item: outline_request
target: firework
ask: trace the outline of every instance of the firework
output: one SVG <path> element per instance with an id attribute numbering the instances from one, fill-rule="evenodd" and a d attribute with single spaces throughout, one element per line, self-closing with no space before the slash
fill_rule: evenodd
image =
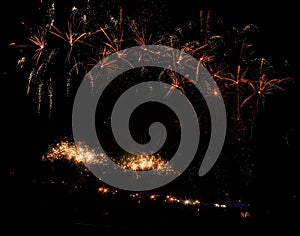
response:
<path id="1" fill-rule="evenodd" d="M 31 34 L 29 38 L 30 41 L 38 47 L 35 52 L 34 56 L 33 57 L 36 61 L 36 65 L 38 64 L 44 50 L 46 45 L 47 45 L 46 38 L 47 29 L 39 27 L 37 31 L 37 34 Z"/>
<path id="2" fill-rule="evenodd" d="M 184 88 L 184 80 L 182 76 L 175 72 L 170 70 L 163 70 L 159 77 L 160 80 L 163 80 L 165 75 L 166 76 L 168 77 L 166 78 L 171 80 L 170 84 L 172 85 L 165 96 L 169 96 L 174 90 L 175 89 L 176 89 L 180 90 L 183 94 L 185 93 Z"/>
<path id="3" fill-rule="evenodd" d="M 54 90 L 63 77 L 66 87 L 66 97 L 69 98 L 72 81 L 76 85 L 80 84 L 79 80 L 87 74 L 94 65 L 105 67 L 105 76 L 109 78 L 115 75 L 122 65 L 116 61 L 107 60 L 107 57 L 115 53 L 123 60 L 125 60 L 126 49 L 136 45 L 152 45 L 156 44 L 168 46 L 178 49 L 179 55 L 175 55 L 180 59 L 174 63 L 173 68 L 187 64 L 189 60 L 183 56 L 187 53 L 197 59 L 196 78 L 200 80 L 199 69 L 203 65 L 215 80 L 220 90 L 218 91 L 211 89 L 205 95 L 223 97 L 226 107 L 226 111 L 232 126 L 231 131 L 234 135 L 227 137 L 241 144 L 249 145 L 248 138 L 252 139 L 257 115 L 266 105 L 269 97 L 285 89 L 285 84 L 293 79 L 289 78 L 279 78 L 273 66 L 264 58 L 256 53 L 252 34 L 259 32 L 257 27 L 251 24 L 239 29 L 234 27 L 228 28 L 219 21 L 215 22 L 211 12 L 200 10 L 200 18 L 198 23 L 190 21 L 186 27 L 176 27 L 172 30 L 162 32 L 158 32 L 156 27 L 148 27 L 152 23 L 147 14 L 133 18 L 125 15 L 126 7 L 117 6 L 113 14 L 106 9 L 93 9 L 90 2 L 86 1 L 83 8 L 72 6 L 67 17 L 67 27 L 60 25 L 61 21 L 56 20 L 56 4 L 51 4 L 46 15 L 46 25 L 42 23 L 38 26 L 30 27 L 25 26 L 29 31 L 29 35 L 24 37 L 31 45 L 10 44 L 22 52 L 21 56 L 17 61 L 17 68 L 28 72 L 26 76 L 28 83 L 27 88 L 27 94 L 32 94 L 37 102 L 37 111 L 41 114 L 42 105 L 45 98 L 48 102 L 49 114 L 51 114 L 54 107 L 55 96 L 59 95 Z M 54 160 L 61 159 L 73 160 L 77 163 L 105 164 L 105 159 L 103 155 L 90 150 L 86 146 L 76 147 L 72 142 L 61 142 L 52 148 L 44 159 Z M 125 170 L 137 172 L 139 171 L 156 170 L 159 175 L 173 172 L 170 164 L 159 156 L 141 156 L 116 157 L 114 161 Z M 193 99 L 186 83 L 189 82 L 187 75 L 181 75 L 170 70 L 161 70 L 156 79 L 170 84 L 172 88 L 166 93 L 167 97 L 176 89 Z M 141 60 L 152 60 L 153 52 L 146 51 L 137 56 Z M 90 72 L 91 93 L 93 93 L 95 79 Z M 29 56 L 24 54 L 28 52 L 24 48 L 30 48 Z M 243 151 L 241 150 L 234 150 L 235 154 Z M 33 66 L 28 71 L 26 65 Z M 127 76 L 132 80 L 136 76 Z M 164 56 L 174 58 L 171 54 Z M 118 84 L 118 88 L 122 87 L 124 84 Z M 146 73 L 138 74 L 146 77 Z M 31 57 L 34 63 L 27 59 Z M 166 16 L 154 16 L 157 18 Z M 126 84 L 129 80 L 123 80 Z"/>
<path id="4" fill-rule="evenodd" d="M 129 19 L 129 27 L 131 31 L 133 34 L 133 39 L 137 44 L 141 46 L 146 45 L 156 45 L 162 43 L 163 39 L 163 37 L 162 37 L 157 40 L 153 40 L 153 34 L 148 32 L 147 29 L 147 19 L 143 19 L 139 18 L 139 21 L 140 25 L 136 20 L 132 19 Z"/>
<path id="5" fill-rule="evenodd" d="M 78 165 L 82 164 L 87 165 L 107 165 L 107 160 L 105 155 L 101 153 L 97 153 L 86 145 L 82 143 L 76 146 L 73 142 L 67 141 L 61 141 L 52 146 L 51 146 L 46 154 L 42 156 L 42 160 L 51 162 L 58 161 L 66 160 L 70 162 Z M 155 170 L 155 173 L 159 175 L 164 174 L 174 174 L 175 172 L 167 161 L 162 158 L 158 155 L 139 155 L 137 156 L 130 156 L 118 158 L 111 158 L 115 163 L 125 170 L 134 171 L 132 172 Z"/>
<path id="6" fill-rule="evenodd" d="M 47 44 L 46 37 L 48 31 L 47 29 L 40 26 L 36 25 L 33 27 L 29 27 L 23 22 L 20 23 L 28 30 L 29 34 L 28 38 L 27 39 L 33 44 L 22 44 L 10 43 L 10 46 L 14 46 L 16 49 L 20 49 L 21 50 L 25 48 L 34 48 L 35 50 L 32 57 L 35 61 L 35 66 L 38 66 L 40 60 L 45 50 Z M 26 57 L 23 57 L 17 61 L 20 68 L 22 68 L 25 63 L 24 58 Z"/>
<path id="7" fill-rule="evenodd" d="M 274 78 L 269 76 L 266 72 L 266 68 L 264 68 L 265 61 L 264 57 L 259 60 L 259 75 L 253 80 L 250 79 L 241 81 L 249 88 L 245 94 L 245 97 L 241 104 L 240 108 L 244 108 L 247 106 L 251 108 L 252 116 L 250 134 L 250 140 L 252 139 L 255 122 L 258 113 L 260 108 L 260 105 L 264 107 L 266 102 L 267 97 L 273 95 L 278 91 L 284 91 L 284 85 L 292 81 L 292 77 Z"/>
<path id="8" fill-rule="evenodd" d="M 54 35 L 68 44 L 69 48 L 66 58 L 66 62 L 71 62 L 71 56 L 74 45 L 79 44 L 87 44 L 83 41 L 83 37 L 87 34 L 86 32 L 82 32 L 80 31 L 81 25 L 81 20 L 77 20 L 74 14 L 72 18 L 68 23 L 67 31 L 63 31 L 59 29 L 54 25 L 51 27 L 54 29 L 49 32 Z M 76 60 L 74 57 L 74 59 L 76 65 Z"/>
<path id="9" fill-rule="evenodd" d="M 50 23 L 43 27 L 39 26 L 35 29 L 26 26 L 30 33 L 29 40 L 33 45 L 20 45 L 12 44 L 17 48 L 30 47 L 35 48 L 33 58 L 36 63 L 36 67 L 30 75 L 28 81 L 31 83 L 39 77 L 40 83 L 48 84 L 43 77 L 46 72 L 48 68 L 47 64 L 51 59 L 49 55 L 47 58 L 46 52 L 50 55 L 53 51 L 65 46 L 68 47 L 65 60 L 69 65 L 69 69 L 64 76 L 66 78 L 67 96 L 70 92 L 69 89 L 74 76 L 79 76 L 79 67 L 84 68 L 82 72 L 86 74 L 91 67 L 101 61 L 101 66 L 111 67 L 112 73 L 116 68 L 115 63 L 106 64 L 105 58 L 113 53 L 117 53 L 122 58 L 119 54 L 121 50 L 131 46 L 132 41 L 139 45 L 158 44 L 167 45 L 178 49 L 183 53 L 188 53 L 197 59 L 199 63 L 205 66 L 216 80 L 221 89 L 222 95 L 228 97 L 229 102 L 228 106 L 235 107 L 237 120 L 241 119 L 241 114 L 240 109 L 246 105 L 253 98 L 244 92 L 255 91 L 258 83 L 253 81 L 265 81 L 260 74 L 255 78 L 251 77 L 253 70 L 257 70 L 260 65 L 254 68 L 252 61 L 257 59 L 255 55 L 254 44 L 249 36 L 253 32 L 259 31 L 256 26 L 251 24 L 246 26 L 240 31 L 237 29 L 229 31 L 224 30 L 224 35 L 220 34 L 214 34 L 214 23 L 211 11 L 206 12 L 200 9 L 199 24 L 199 28 L 194 30 L 196 23 L 188 22 L 188 31 L 195 33 L 192 40 L 184 35 L 185 29 L 176 26 L 174 33 L 164 32 L 151 32 L 147 27 L 149 19 L 140 16 L 136 19 L 124 16 L 123 8 L 119 6 L 119 10 L 116 16 L 108 14 L 107 22 L 102 22 L 99 18 L 96 24 L 98 28 L 87 23 L 93 21 L 91 13 L 92 11 L 91 6 L 88 2 L 86 7 L 80 8 L 73 6 L 71 8 L 71 15 L 67 24 L 67 30 L 63 30 L 63 27 L 54 24 L 56 8 L 54 4 L 50 5 L 46 15 L 50 19 Z M 184 93 L 184 83 L 178 76 L 171 72 L 167 72 L 171 80 L 172 88 L 180 89 Z M 62 45 L 52 43 L 49 33 L 57 39 L 62 40 Z M 23 56 L 18 62 L 19 68 L 23 68 L 27 58 Z M 45 72 L 43 74 L 35 72 L 41 69 Z M 45 60 L 41 62 L 42 55 L 45 55 Z M 83 50 L 79 45 L 88 47 Z M 218 26 L 225 28 L 221 22 Z M 59 48 L 52 48 L 55 44 Z M 177 63 L 184 63 L 184 59 Z M 268 77 L 268 81 L 272 81 L 272 78 Z M 148 55 L 140 55 L 141 57 L 150 56 Z M 54 86 L 51 82 L 51 89 Z M 50 79 L 54 82 L 54 77 Z M 269 95 L 264 92 L 264 96 Z"/>
<path id="10" fill-rule="evenodd" d="M 120 158 L 117 162 L 122 168 L 134 171 L 143 171 L 156 170 L 158 174 L 159 173 L 162 174 L 162 173 L 166 174 L 167 173 L 174 173 L 174 171 L 168 162 L 162 158 L 158 155 L 137 155 L 139 156 L 134 156 L 124 157 Z"/>
<path id="11" fill-rule="evenodd" d="M 102 32 L 106 39 L 106 41 L 104 41 L 104 45 L 109 49 L 110 53 L 119 53 L 119 52 L 122 48 L 124 34 L 123 17 L 123 13 L 122 8 L 120 8 L 119 15 L 119 20 L 118 20 L 113 17 L 111 17 L 111 22 L 113 25 L 114 26 L 105 28 L 101 27 L 100 30 Z M 106 50 L 105 50 L 106 52 L 108 51 Z"/>
<path id="12" fill-rule="evenodd" d="M 104 155 L 100 153 L 100 154 L 91 149 L 86 145 L 82 144 L 76 146 L 73 142 L 65 141 L 59 141 L 55 146 L 51 147 L 47 153 L 43 156 L 43 160 L 53 161 L 65 159 L 64 160 L 74 161 L 75 163 L 92 164 L 104 164 L 106 163 L 106 159 Z"/>
<path id="13" fill-rule="evenodd" d="M 266 98 L 269 95 L 275 94 L 276 91 L 283 91 L 284 89 L 284 83 L 292 81 L 292 78 L 288 77 L 280 78 L 270 78 L 266 72 L 265 74 L 265 70 L 264 66 L 263 66 L 266 60 L 265 58 L 261 58 L 259 59 L 260 63 L 259 70 L 259 74 L 256 78 L 258 79 L 256 80 L 245 80 L 242 82 L 249 86 L 250 90 L 250 95 L 247 96 L 242 103 L 241 106 L 242 107 L 248 104 L 252 100 L 254 99 L 256 104 L 260 103 L 263 105 L 265 104 Z"/>

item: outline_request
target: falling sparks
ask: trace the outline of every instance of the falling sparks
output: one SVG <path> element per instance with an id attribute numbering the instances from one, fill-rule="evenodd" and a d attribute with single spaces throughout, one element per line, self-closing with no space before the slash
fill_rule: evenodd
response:
<path id="1" fill-rule="evenodd" d="M 49 116 L 51 116 L 53 105 L 53 83 L 51 79 L 50 80 L 50 81 L 48 85 L 48 89 L 49 105 Z"/>

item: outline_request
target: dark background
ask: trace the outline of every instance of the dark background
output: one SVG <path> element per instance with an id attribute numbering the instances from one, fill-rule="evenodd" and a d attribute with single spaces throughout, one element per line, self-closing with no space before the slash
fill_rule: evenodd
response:
<path id="1" fill-rule="evenodd" d="M 271 216 L 271 223 L 285 219 L 290 222 L 296 219 L 292 216 L 296 210 L 296 205 L 298 201 L 296 194 L 299 184 L 299 173 L 296 163 L 299 154 L 296 148 L 298 137 L 297 123 L 299 119 L 298 111 L 299 67 L 299 41 L 297 36 L 299 28 L 298 11 L 296 5 L 296 1 L 288 0 L 281 2 L 260 1 L 256 0 L 252 1 L 194 1 L 190 0 L 180 1 L 167 0 L 171 18 L 175 25 L 180 24 L 184 21 L 198 17 L 200 8 L 211 9 L 213 14 L 220 17 L 226 24 L 241 27 L 251 23 L 256 24 L 261 30 L 258 49 L 262 56 L 268 58 L 277 66 L 287 62 L 290 69 L 291 76 L 295 78 L 295 82 L 285 95 L 276 100 L 276 105 L 270 110 L 264 114 L 264 125 L 260 128 L 259 143 L 259 151 L 256 182 L 253 194 L 261 211 L 260 218 L 265 219 Z M 18 31 L 21 19 L 32 19 L 32 10 L 38 1 L 21 1 L 11 0 L 1 5 L 0 26 L 1 32 L 0 36 L 1 62 L 0 68 L 1 78 L 1 89 L 0 93 L 1 103 L 1 133 L 4 140 L 1 144 L 1 170 L 4 165 L 4 177 L 11 167 L 16 164 L 20 167 L 28 170 L 23 173 L 28 173 L 28 176 L 24 175 L 24 179 L 30 178 L 30 164 L 27 160 L 30 154 L 35 155 L 36 150 L 31 147 L 42 148 L 42 134 L 48 131 L 49 127 L 44 122 L 40 124 L 38 119 L 32 118 L 31 102 L 25 93 L 25 87 L 26 81 L 20 81 L 14 73 L 14 68 L 17 59 L 14 48 L 7 46 L 23 33 Z M 57 119 L 53 124 L 61 127 L 71 125 Z M 6 182 L 5 176 L 1 181 Z"/>

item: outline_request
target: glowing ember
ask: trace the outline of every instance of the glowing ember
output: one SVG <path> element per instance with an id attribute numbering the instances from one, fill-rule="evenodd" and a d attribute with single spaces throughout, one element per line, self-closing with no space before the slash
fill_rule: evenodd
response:
<path id="1" fill-rule="evenodd" d="M 41 159 L 51 161 L 66 159 L 77 163 L 90 164 L 96 164 L 107 165 L 107 160 L 104 153 L 97 153 L 86 145 L 82 144 L 76 145 L 72 142 L 68 141 L 60 141 L 55 145 L 50 147 L 49 150 Z M 138 156 L 123 157 L 117 160 L 113 160 L 118 165 L 125 170 L 136 171 L 144 171 L 155 170 L 157 174 L 174 174 L 175 172 L 167 161 L 162 158 L 158 155 L 140 155 Z"/>
<path id="2" fill-rule="evenodd" d="M 78 163 L 91 164 L 102 164 L 106 163 L 106 160 L 104 154 L 98 153 L 97 153 L 86 145 L 82 144 L 80 146 L 76 146 L 73 142 L 63 141 L 58 142 L 55 146 L 50 148 L 47 154 L 43 156 L 43 160 L 49 160 L 51 161 L 63 159 L 72 160 Z"/>
<path id="3" fill-rule="evenodd" d="M 158 155 L 137 155 L 139 156 L 135 156 L 123 157 L 117 161 L 117 164 L 121 166 L 122 168 L 127 169 L 134 171 L 144 171 L 155 170 L 159 173 L 174 173 L 174 171 L 168 162 L 162 158 Z"/>

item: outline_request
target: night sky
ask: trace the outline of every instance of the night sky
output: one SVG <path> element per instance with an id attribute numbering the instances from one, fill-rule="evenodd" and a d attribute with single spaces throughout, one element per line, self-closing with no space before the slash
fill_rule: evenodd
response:
<path id="1" fill-rule="evenodd" d="M 212 17 L 220 18 L 226 26 L 240 28 L 250 24 L 256 25 L 260 31 L 256 38 L 258 54 L 270 60 L 275 68 L 279 68 L 279 73 L 287 74 L 294 79 L 293 83 L 284 91 L 277 96 L 274 96 L 269 104 L 259 112 L 255 138 L 255 176 L 250 185 L 245 187 L 243 180 L 234 180 L 233 185 L 237 194 L 241 191 L 246 199 L 254 205 L 255 223 L 279 227 L 284 225 L 292 227 L 297 220 L 294 215 L 299 196 L 295 194 L 299 185 L 299 174 L 296 162 L 298 155 L 296 148 L 298 131 L 296 127 L 299 120 L 297 98 L 299 86 L 299 44 L 297 35 L 298 25 L 296 2 L 289 0 L 282 2 L 253 1 L 237 3 L 233 1 L 221 1 L 217 0 L 205 1 L 190 0 L 175 2 L 170 0 L 162 1 L 151 0 L 151 4 L 157 9 L 164 2 L 162 11 L 167 12 L 169 21 L 165 26 L 161 23 L 160 27 L 170 27 L 183 26 L 190 20 L 197 20 L 199 16 L 199 9 L 211 10 Z M 1 7 L 2 12 L 0 22 L 1 26 L 0 47 L 2 54 L 2 59 L 0 67 L 1 90 L 2 142 L 1 181 L 5 198 L 9 202 L 14 214 L 8 210 L 3 213 L 9 215 L 8 220 L 14 226 L 14 217 L 18 214 L 17 220 L 27 215 L 19 211 L 30 211 L 33 207 L 35 213 L 47 212 L 49 206 L 37 200 L 38 196 L 53 195 L 55 199 L 59 199 L 59 193 L 48 191 L 40 193 L 38 188 L 32 183 L 42 171 L 40 163 L 40 155 L 47 150 L 47 146 L 62 137 L 70 135 L 71 124 L 70 119 L 72 100 L 62 100 L 55 109 L 54 115 L 50 118 L 46 115 L 40 117 L 35 113 L 32 98 L 26 94 L 26 77 L 16 69 L 19 54 L 15 48 L 9 45 L 12 42 L 24 42 L 24 31 L 20 22 L 24 21 L 34 23 L 37 16 L 37 7 L 40 1 L 19 1 L 11 0 Z M 218 188 L 212 186 L 218 181 L 210 174 L 201 180 L 199 185 L 190 189 L 191 193 L 197 192 L 199 186 L 205 190 L 204 196 L 214 196 L 213 192 Z M 166 186 L 166 190 L 184 192 L 190 187 L 195 185 L 191 176 L 191 183 L 184 181 L 185 186 L 179 181 Z M 123 0 L 122 3 L 130 13 L 138 12 L 138 4 Z M 229 171 L 236 168 L 230 166 L 231 162 L 220 163 L 220 168 L 224 164 Z M 71 0 L 60 4 L 62 9 L 73 4 Z M 144 4 L 147 0 L 135 0 Z M 232 173 L 231 178 L 240 178 Z M 61 9 L 60 13 L 63 19 L 64 13 Z M 52 217 L 44 216 L 48 220 Z M 161 18 L 156 21 L 161 22 Z M 63 201 L 59 203 L 63 206 Z"/>

